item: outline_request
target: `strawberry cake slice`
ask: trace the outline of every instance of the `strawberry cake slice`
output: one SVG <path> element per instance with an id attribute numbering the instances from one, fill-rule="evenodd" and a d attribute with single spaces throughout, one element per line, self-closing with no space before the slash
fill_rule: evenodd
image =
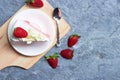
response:
<path id="1" fill-rule="evenodd" d="M 50 36 L 46 33 L 44 32 L 42 32 L 42 30 L 39 25 L 36 24 L 32 22 L 30 22 L 27 20 L 20 20 L 16 21 L 16 22 L 14 26 L 13 34 L 12 39 L 14 41 L 18 41 L 27 42 L 25 43 L 30 44 L 35 41 L 49 41 Z"/>

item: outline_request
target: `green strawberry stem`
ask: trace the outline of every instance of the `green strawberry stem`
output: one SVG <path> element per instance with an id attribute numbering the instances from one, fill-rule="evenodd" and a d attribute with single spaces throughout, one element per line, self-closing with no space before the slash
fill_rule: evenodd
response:
<path id="1" fill-rule="evenodd" d="M 26 3 L 29 4 L 30 2 L 34 3 L 36 1 L 32 0 L 27 0 Z"/>
<path id="2" fill-rule="evenodd" d="M 69 37 L 72 38 L 73 36 L 77 36 L 78 38 L 82 37 L 77 34 L 74 34 Z"/>
<path id="3" fill-rule="evenodd" d="M 58 57 L 59 57 L 57 52 L 52 55 L 46 56 L 45 57 L 47 60 L 51 58 L 56 59 Z"/>
<path id="4" fill-rule="evenodd" d="M 51 56 L 46 56 L 44 57 L 48 60 L 50 57 Z"/>
<path id="5" fill-rule="evenodd" d="M 54 53 L 52 56 L 53 59 L 54 57 L 54 59 L 58 57 L 58 53 Z"/>
<path id="6" fill-rule="evenodd" d="M 36 1 L 32 0 L 31 0 L 33 4 L 35 2 Z"/>

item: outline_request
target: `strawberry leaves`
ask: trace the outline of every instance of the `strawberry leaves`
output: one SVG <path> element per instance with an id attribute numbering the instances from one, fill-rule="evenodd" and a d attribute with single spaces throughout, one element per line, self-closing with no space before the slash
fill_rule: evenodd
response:
<path id="1" fill-rule="evenodd" d="M 30 1 L 33 3 L 36 1 L 32 0 Z"/>
<path id="2" fill-rule="evenodd" d="M 58 54 L 59 53 L 54 53 L 53 55 L 45 56 L 46 59 L 50 59 L 51 58 L 55 59 L 55 58 L 59 57 Z"/>
<path id="3" fill-rule="evenodd" d="M 25 2 L 30 3 L 34 3 L 35 0 L 28 0 Z"/>

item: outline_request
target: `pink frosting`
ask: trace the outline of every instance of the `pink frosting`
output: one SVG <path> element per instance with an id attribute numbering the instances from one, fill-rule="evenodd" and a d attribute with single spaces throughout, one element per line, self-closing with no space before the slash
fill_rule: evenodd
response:
<path id="1" fill-rule="evenodd" d="M 38 27 L 40 26 L 35 25 L 37 26 L 32 25 L 28 20 L 24 20 L 25 24 L 26 23 L 33 28 L 39 32 L 40 32 L 48 38 L 50 39 L 50 35 L 41 31 L 42 30 Z"/>

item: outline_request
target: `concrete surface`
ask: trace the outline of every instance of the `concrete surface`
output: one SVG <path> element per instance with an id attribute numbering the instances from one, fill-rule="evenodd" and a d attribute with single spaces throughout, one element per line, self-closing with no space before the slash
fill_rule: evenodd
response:
<path id="1" fill-rule="evenodd" d="M 53 47 L 47 54 L 47 55 L 52 54 L 55 52 L 60 52 L 60 50 L 67 48 L 67 40 L 69 36 L 70 35 L 76 33 L 80 35 L 81 35 L 81 39 L 80 39 L 78 44 L 74 47 L 75 51 L 74 56 L 72 60 L 66 60 L 61 57 L 59 57 L 59 65 L 56 69 L 52 69 L 48 64 L 44 58 L 40 59 L 33 67 L 28 70 L 20 69 L 22 68 L 12 67 L 6 68 L 0 71 L 0 80 L 120 80 L 120 0 L 48 0 L 53 7 L 60 7 L 62 11 L 62 15 L 66 21 L 70 24 L 71 28 L 71 31 L 61 40 L 62 44 L 60 48 Z M 11 16 L 22 6 L 23 6 L 26 0 L 0 0 L 0 25 L 1 25 Z"/>

